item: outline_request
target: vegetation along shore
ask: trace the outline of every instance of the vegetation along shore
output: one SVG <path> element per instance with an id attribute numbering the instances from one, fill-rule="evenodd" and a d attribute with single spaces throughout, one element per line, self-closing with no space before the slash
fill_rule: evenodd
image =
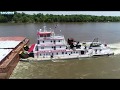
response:
<path id="1" fill-rule="evenodd" d="M 10 15 L 4 14 L 0 14 L 0 23 L 32 23 L 47 22 L 119 22 L 120 20 L 120 16 L 100 16 L 84 15 L 76 15 L 78 14 L 74 15 L 59 15 L 47 14 L 45 15 L 41 13 L 37 14 L 29 15 L 30 14 L 21 13 L 13 12 L 15 13 Z"/>

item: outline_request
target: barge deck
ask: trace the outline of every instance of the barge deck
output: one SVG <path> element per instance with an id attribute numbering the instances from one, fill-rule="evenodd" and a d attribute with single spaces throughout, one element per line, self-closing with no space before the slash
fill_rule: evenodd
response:
<path id="1" fill-rule="evenodd" d="M 7 53 L 6 57 L 5 54 L 3 58 L 1 58 L 0 63 L 0 79 L 9 79 L 9 78 L 13 71 L 20 59 L 19 55 L 20 51 L 21 51 L 25 50 L 23 49 L 25 45 L 27 45 L 29 43 L 29 39 L 28 39 L 25 37 L 0 37 L 0 42 L 1 42 L 2 42 L 1 45 L 0 44 L 0 49 L 4 51 L 5 50 L 10 50 L 8 49 L 12 50 L 8 53 Z M 19 42 L 16 44 L 12 45 L 14 41 Z M 5 44 L 9 44 L 8 45 L 4 45 L 4 47 L 2 44 L 3 43 Z M 0 55 L 2 55 L 1 53 Z"/>

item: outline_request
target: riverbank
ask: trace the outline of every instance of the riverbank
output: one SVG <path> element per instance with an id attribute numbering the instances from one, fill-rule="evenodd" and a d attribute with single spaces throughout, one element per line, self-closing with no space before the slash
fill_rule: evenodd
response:
<path id="1" fill-rule="evenodd" d="M 45 15 L 41 13 L 36 14 L 32 15 L 27 14 L 23 13 L 20 13 L 14 12 L 14 14 L 10 15 L 6 15 L 0 14 L 0 23 L 9 23 L 7 22 L 16 23 L 35 23 L 42 22 L 40 23 L 47 22 L 120 22 L 120 16 L 99 16 L 85 15 L 79 14 L 81 15 L 75 14 L 77 15 L 73 14 L 75 15 L 59 15 L 47 14 Z"/>

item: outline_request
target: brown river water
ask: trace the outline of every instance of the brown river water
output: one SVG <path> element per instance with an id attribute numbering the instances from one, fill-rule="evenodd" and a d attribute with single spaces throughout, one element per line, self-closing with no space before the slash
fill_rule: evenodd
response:
<path id="1" fill-rule="evenodd" d="M 110 23 L 51 23 L 27 24 L 0 24 L 0 36 L 24 36 L 30 39 L 30 44 L 36 43 L 37 39 L 37 35 L 36 34 L 37 30 L 43 27 L 43 25 L 45 25 L 49 28 L 53 28 L 56 33 L 59 34 L 61 29 L 61 33 L 65 36 L 66 41 L 69 38 L 73 38 L 77 41 L 92 41 L 95 37 L 99 38 L 99 40 L 108 44 L 114 51 L 116 55 L 112 56 L 107 56 L 95 58 L 81 58 L 80 60 L 76 59 L 70 60 L 59 60 L 51 61 L 31 62 L 22 62 L 20 61 L 14 70 L 10 78 L 11 79 L 119 79 L 120 77 L 120 31 L 120 23 L 118 22 L 113 23 L 108 22 Z M 55 28 L 56 24 L 57 24 L 57 28 Z"/>

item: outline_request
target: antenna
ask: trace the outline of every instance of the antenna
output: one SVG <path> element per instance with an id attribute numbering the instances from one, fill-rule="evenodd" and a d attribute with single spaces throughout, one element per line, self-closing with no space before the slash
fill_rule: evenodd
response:
<path id="1" fill-rule="evenodd" d="M 41 32 L 41 29 L 39 29 L 39 32 Z"/>
<path id="2" fill-rule="evenodd" d="M 98 38 L 93 38 L 95 39 L 91 42 L 98 42 Z"/>
<path id="3" fill-rule="evenodd" d="M 45 33 L 46 30 L 46 26 L 43 26 L 44 30 Z"/>
<path id="4" fill-rule="evenodd" d="M 61 36 L 62 34 L 61 29 L 59 30 L 60 34 Z"/>

